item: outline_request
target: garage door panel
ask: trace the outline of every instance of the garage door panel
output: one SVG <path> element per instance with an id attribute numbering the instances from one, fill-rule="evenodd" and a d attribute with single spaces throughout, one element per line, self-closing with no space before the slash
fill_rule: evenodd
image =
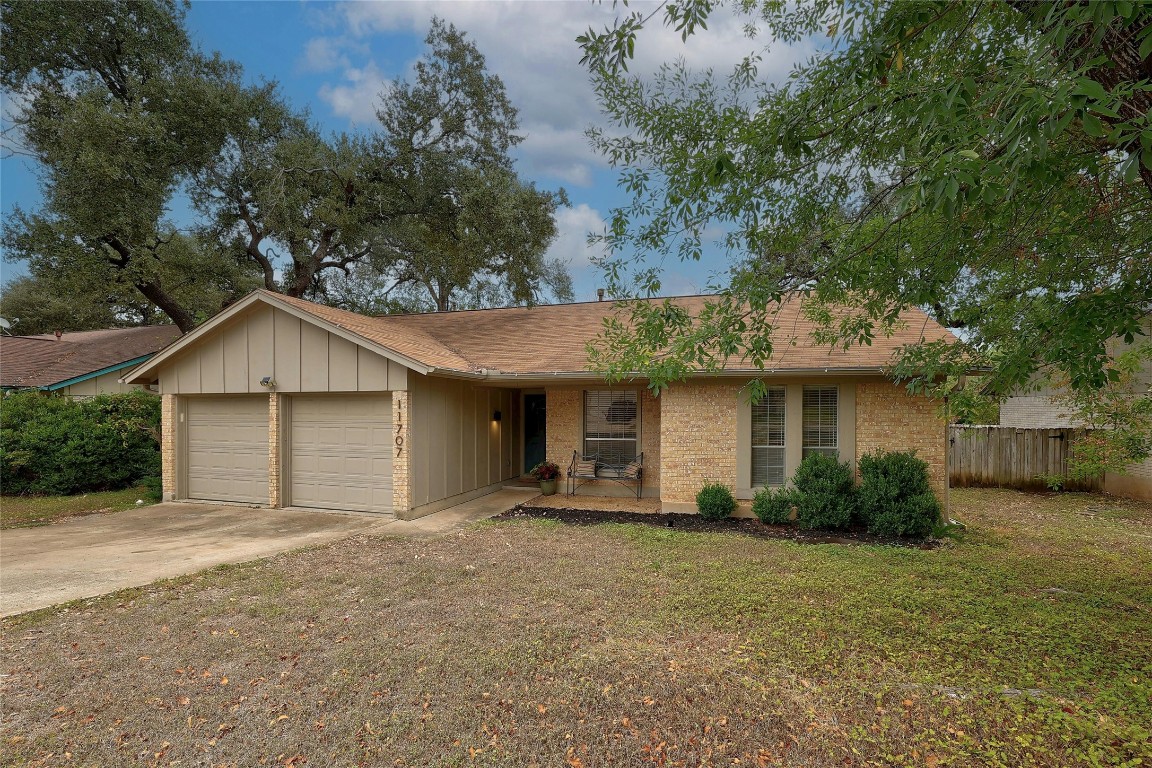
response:
<path id="1" fill-rule="evenodd" d="M 186 411 L 187 427 L 187 497 L 193 499 L 263 504 L 268 503 L 268 414 L 267 399 L 262 397 L 238 397 L 234 398 L 188 398 Z"/>
<path id="2" fill-rule="evenodd" d="M 298 396 L 292 398 L 289 445 L 290 503 L 297 506 L 380 512 L 392 512 L 392 428 L 390 395 L 372 396 Z"/>

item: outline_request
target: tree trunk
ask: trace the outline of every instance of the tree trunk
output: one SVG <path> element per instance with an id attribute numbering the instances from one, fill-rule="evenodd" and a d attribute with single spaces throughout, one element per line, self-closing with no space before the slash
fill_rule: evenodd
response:
<path id="1" fill-rule="evenodd" d="M 146 283 L 136 283 L 135 287 L 149 300 L 161 309 L 184 334 L 190 331 L 197 325 L 191 313 L 183 307 L 155 281 Z"/>

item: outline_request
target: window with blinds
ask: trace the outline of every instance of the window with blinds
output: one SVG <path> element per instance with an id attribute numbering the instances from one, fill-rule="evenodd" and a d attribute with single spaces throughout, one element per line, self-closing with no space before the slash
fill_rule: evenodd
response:
<path id="1" fill-rule="evenodd" d="M 768 388 L 766 395 L 752 405 L 752 438 L 751 442 L 752 458 L 751 482 L 753 487 L 776 486 L 783 485 L 785 481 L 785 388 Z"/>
<path id="2" fill-rule="evenodd" d="M 627 464 L 638 456 L 639 408 L 637 391 L 625 391 L 589 390 L 584 392 L 584 454 L 597 455 L 601 462 L 620 465 Z"/>
<path id="3" fill-rule="evenodd" d="M 839 458 L 837 437 L 838 415 L 838 388 L 834 386 L 805 386 L 803 390 L 802 413 L 802 431 L 803 437 L 802 454 L 805 458 L 812 453 L 823 453 L 835 459 Z"/>

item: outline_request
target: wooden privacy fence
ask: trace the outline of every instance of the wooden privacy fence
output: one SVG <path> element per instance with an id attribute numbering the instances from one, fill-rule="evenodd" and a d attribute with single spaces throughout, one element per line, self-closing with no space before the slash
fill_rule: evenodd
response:
<path id="1" fill-rule="evenodd" d="M 951 487 L 986 486 L 1038 490 L 1046 488 L 1045 476 L 1067 477 L 1068 460 L 1074 438 L 1081 430 L 1066 428 L 1020 428 L 1016 427 L 951 425 L 949 429 L 949 474 Z M 1067 490 L 1094 491 L 1103 487 L 1100 477 L 1083 481 L 1065 481 L 1063 488 Z"/>

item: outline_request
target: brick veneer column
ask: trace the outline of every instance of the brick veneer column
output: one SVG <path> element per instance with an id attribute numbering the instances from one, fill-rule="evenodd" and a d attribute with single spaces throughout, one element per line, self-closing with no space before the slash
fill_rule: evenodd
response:
<path id="1" fill-rule="evenodd" d="M 737 408 L 740 384 L 687 382 L 673 385 L 660 396 L 661 409 L 660 430 L 661 466 L 660 486 L 662 502 L 674 504 L 694 503 L 697 492 L 706 482 L 719 482 L 735 488 L 737 460 Z"/>
<path id="2" fill-rule="evenodd" d="M 939 403 L 921 395 L 909 395 L 904 385 L 886 381 L 856 383 L 856 458 L 879 449 L 887 451 L 914 451 L 918 457 L 928 463 L 931 484 L 938 497 L 944 499 L 946 484 L 946 425 Z"/>
<path id="3" fill-rule="evenodd" d="M 177 465 L 176 446 L 176 428 L 177 400 L 175 394 L 163 394 L 161 402 L 161 419 L 162 485 L 162 497 L 164 501 L 173 501 L 176 497 L 176 469 Z"/>
<path id="4" fill-rule="evenodd" d="M 393 391 L 392 396 L 392 408 L 394 444 L 390 448 L 392 453 L 393 497 L 393 511 L 396 516 L 404 520 L 411 506 L 410 467 L 409 395 L 408 391 Z"/>
<path id="5" fill-rule="evenodd" d="M 282 506 L 281 489 L 281 472 L 282 464 L 280 431 L 281 423 L 281 395 L 273 391 L 269 396 L 269 411 L 268 474 L 269 484 L 268 491 L 269 507 L 278 508 Z"/>
<path id="6" fill-rule="evenodd" d="M 583 389 L 577 388 L 547 388 L 546 393 L 546 451 L 548 460 L 557 463 L 565 472 L 571 461 L 573 452 L 582 450 Z"/>

